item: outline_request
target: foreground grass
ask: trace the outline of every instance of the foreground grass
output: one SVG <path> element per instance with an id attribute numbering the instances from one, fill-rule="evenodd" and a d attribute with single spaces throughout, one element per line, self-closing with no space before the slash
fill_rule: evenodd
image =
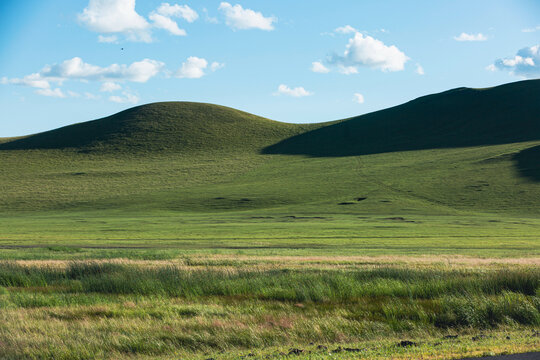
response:
<path id="1" fill-rule="evenodd" d="M 299 260 L 296 267 L 292 262 L 269 259 L 266 266 L 254 265 L 244 258 L 183 258 L 177 263 L 150 262 L 5 262 L 0 265 L 0 358 L 130 358 L 134 357 L 163 358 L 235 358 L 251 353 L 261 356 L 283 357 L 292 348 L 299 348 L 309 358 L 348 358 L 354 353 L 334 351 L 339 347 L 367 349 L 353 354 L 373 359 L 423 353 L 435 358 L 443 354 L 465 355 L 493 351 L 520 351 L 538 349 L 540 344 L 534 332 L 540 325 L 540 270 L 529 265 L 516 265 L 511 271 L 494 263 L 483 268 L 466 266 L 416 266 L 390 265 L 350 266 L 322 259 L 316 262 Z M 411 340 L 419 345 L 403 349 L 395 346 L 400 340 Z M 493 347 L 495 340 L 505 340 Z"/>

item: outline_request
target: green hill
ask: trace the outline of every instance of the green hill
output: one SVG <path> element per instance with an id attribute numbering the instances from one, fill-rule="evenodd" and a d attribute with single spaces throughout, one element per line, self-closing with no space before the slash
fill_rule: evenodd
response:
<path id="1" fill-rule="evenodd" d="M 20 138 L 0 140 L 0 246 L 32 246 L 52 244 L 88 247 L 160 246 L 187 249 L 212 249 L 302 253 L 446 253 L 513 255 L 540 253 L 538 244 L 540 200 L 540 80 L 513 83 L 484 90 L 458 89 L 421 98 L 393 108 L 337 122 L 307 125 L 289 124 L 273 121 L 221 106 L 183 102 L 157 103 L 136 107 L 109 117 Z"/>
<path id="2" fill-rule="evenodd" d="M 353 118 L 292 137 L 264 149 L 264 154 L 304 154 L 314 156 L 345 156 L 427 149 L 464 147 L 501 144 L 540 140 L 540 80 L 530 80 L 507 84 L 493 88 L 481 89 L 460 88 L 437 94 L 422 97 L 402 105 Z"/>
<path id="3" fill-rule="evenodd" d="M 254 151 L 277 141 L 316 127 L 318 125 L 297 125 L 273 121 L 237 110 L 217 105 L 183 102 L 165 102 L 138 106 L 102 119 L 80 123 L 6 142 L 0 145 L 0 150 L 61 149 L 71 149 L 102 152 L 177 151 L 186 153 L 215 151 L 238 152 L 249 150 Z"/>

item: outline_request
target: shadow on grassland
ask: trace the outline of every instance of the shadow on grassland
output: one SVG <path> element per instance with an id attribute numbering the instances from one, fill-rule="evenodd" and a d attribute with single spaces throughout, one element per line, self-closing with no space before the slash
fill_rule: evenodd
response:
<path id="1" fill-rule="evenodd" d="M 399 106 L 352 118 L 289 138 L 263 149 L 262 154 L 277 154 L 306 155 L 316 157 L 340 157 L 415 150 L 493 145 L 540 140 L 540 80 L 529 80 L 507 84 L 492 88 L 482 89 L 459 88 L 441 93 L 422 97 Z"/>
<path id="2" fill-rule="evenodd" d="M 528 178 L 536 182 L 540 182 L 540 145 L 538 146 L 532 147 L 521 151 L 514 156 L 515 165 L 517 169 L 521 176 Z"/>

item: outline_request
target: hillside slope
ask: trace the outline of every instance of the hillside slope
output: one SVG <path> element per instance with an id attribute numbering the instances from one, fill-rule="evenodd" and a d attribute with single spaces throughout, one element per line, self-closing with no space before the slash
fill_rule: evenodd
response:
<path id="1" fill-rule="evenodd" d="M 399 106 L 356 117 L 295 136 L 263 149 L 264 154 L 301 154 L 313 156 L 346 156 L 415 150 L 501 144 L 540 140 L 540 80 L 528 80 L 485 89 L 460 88 L 422 97 Z"/>
<path id="2" fill-rule="evenodd" d="M 298 125 L 273 121 L 237 110 L 221 106 L 201 103 L 179 102 L 163 102 L 139 106 L 132 108 L 102 119 L 80 123 L 33 135 L 0 143 L 0 150 L 59 149 L 73 149 L 97 152 L 120 151 L 132 152 L 145 151 L 171 151 L 188 152 L 229 151 L 236 152 L 261 149 L 278 141 L 316 127 L 318 125 Z"/>

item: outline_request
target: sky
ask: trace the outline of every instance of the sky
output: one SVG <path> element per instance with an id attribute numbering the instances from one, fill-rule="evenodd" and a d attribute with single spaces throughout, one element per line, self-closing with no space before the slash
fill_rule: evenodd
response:
<path id="1" fill-rule="evenodd" d="M 540 0 L 421 0 L 413 1 L 391 0 L 295 0 L 240 0 L 236 1 L 190 0 L 186 1 L 156 0 L 1 0 L 0 8 L 0 137 L 20 136 L 103 117 L 137 105 L 162 101 L 193 101 L 225 105 L 275 120 L 299 123 L 330 121 L 358 115 L 400 104 L 420 96 L 463 86 L 481 88 L 540 76 Z"/>

